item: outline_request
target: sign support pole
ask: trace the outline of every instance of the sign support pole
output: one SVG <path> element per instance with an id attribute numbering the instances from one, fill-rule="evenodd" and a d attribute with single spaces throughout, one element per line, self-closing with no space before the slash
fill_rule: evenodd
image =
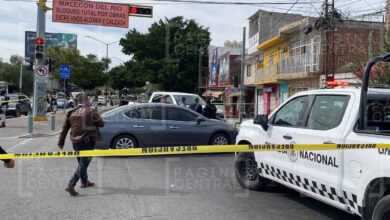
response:
<path id="1" fill-rule="evenodd" d="M 63 110 L 65 113 L 65 108 L 67 104 L 66 101 L 67 103 L 66 96 L 66 91 L 65 93 L 66 89 L 66 79 L 64 79 L 64 103 Z"/>
<path id="2" fill-rule="evenodd" d="M 38 82 L 37 79 L 36 75 L 34 75 L 34 91 L 33 108 L 33 112 L 34 120 L 38 120 L 38 117 L 43 119 L 47 116 L 45 116 L 46 112 L 45 105 L 40 105 L 41 109 L 40 108 L 38 112 L 38 108 L 39 102 L 44 102 L 44 100 L 43 100 L 45 91 L 46 87 L 46 82 Z M 37 31 L 36 29 L 37 36 L 35 37 L 45 39 L 45 19 L 46 13 L 45 15 L 44 7 L 39 4 L 38 3 L 37 10 Z M 45 64 L 44 61 L 44 57 L 41 59 L 36 59 L 35 57 L 35 71 L 38 66 L 42 66 Z M 45 48 L 44 46 L 45 42 L 43 42 L 43 47 Z M 41 95 L 43 96 L 41 97 L 37 97 Z"/>
<path id="3" fill-rule="evenodd" d="M 244 79 L 245 61 L 245 43 L 246 27 L 243 27 L 243 38 L 242 47 L 241 64 L 241 79 L 240 92 L 240 96 L 239 103 L 240 101 L 239 116 L 239 123 L 243 122 L 242 121 L 243 113 L 244 109 L 243 102 Z"/>

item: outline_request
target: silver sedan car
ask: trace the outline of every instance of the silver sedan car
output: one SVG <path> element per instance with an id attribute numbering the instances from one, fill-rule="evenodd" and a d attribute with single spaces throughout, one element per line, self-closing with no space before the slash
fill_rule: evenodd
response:
<path id="1" fill-rule="evenodd" d="M 167 104 L 138 104 L 140 105 L 124 106 L 107 112 L 102 115 L 103 120 L 108 121 L 100 131 L 104 140 L 96 143 L 96 148 L 103 149 L 109 148 L 118 149 L 124 149 L 140 147 L 168 146 L 187 145 L 226 145 L 234 143 L 237 132 L 234 126 L 218 120 L 208 119 L 201 115 L 185 107 Z"/>

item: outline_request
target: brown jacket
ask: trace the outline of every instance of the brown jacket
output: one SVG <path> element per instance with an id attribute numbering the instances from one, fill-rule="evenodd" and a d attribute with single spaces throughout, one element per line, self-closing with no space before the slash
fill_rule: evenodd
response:
<path id="1" fill-rule="evenodd" d="M 100 132 L 98 127 L 104 127 L 104 122 L 98 113 L 96 109 L 92 109 L 91 107 L 80 106 L 68 112 L 62 130 L 60 134 L 58 145 L 63 147 L 69 129 L 71 129 L 70 134 L 70 138 L 73 143 L 80 143 L 84 142 L 88 138 L 93 142 L 102 140 Z"/>

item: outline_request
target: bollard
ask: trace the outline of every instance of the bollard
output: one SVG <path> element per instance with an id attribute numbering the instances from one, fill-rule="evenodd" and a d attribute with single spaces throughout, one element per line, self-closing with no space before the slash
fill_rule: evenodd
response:
<path id="1" fill-rule="evenodd" d="M 55 131 L 55 114 L 53 111 L 51 114 L 51 131 Z"/>
<path id="2" fill-rule="evenodd" d="M 33 132 L 33 116 L 31 112 L 29 112 L 28 115 L 28 134 L 32 134 Z"/>

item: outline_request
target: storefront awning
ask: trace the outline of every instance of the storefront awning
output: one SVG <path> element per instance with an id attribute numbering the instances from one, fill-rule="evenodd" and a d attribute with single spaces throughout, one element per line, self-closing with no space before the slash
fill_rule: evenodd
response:
<path id="1" fill-rule="evenodd" d="M 220 91 L 216 91 L 218 92 L 212 92 L 212 96 L 216 98 L 217 98 L 225 92 Z"/>
<path id="2" fill-rule="evenodd" d="M 239 97 L 240 95 L 240 93 L 232 93 L 232 95 L 231 93 L 229 97 Z M 243 96 L 247 95 L 245 93 L 244 92 Z"/>
<path id="3" fill-rule="evenodd" d="M 265 81 L 261 81 L 254 83 L 257 85 L 261 85 L 273 83 L 277 83 L 279 81 L 277 80 L 267 80 Z"/>

